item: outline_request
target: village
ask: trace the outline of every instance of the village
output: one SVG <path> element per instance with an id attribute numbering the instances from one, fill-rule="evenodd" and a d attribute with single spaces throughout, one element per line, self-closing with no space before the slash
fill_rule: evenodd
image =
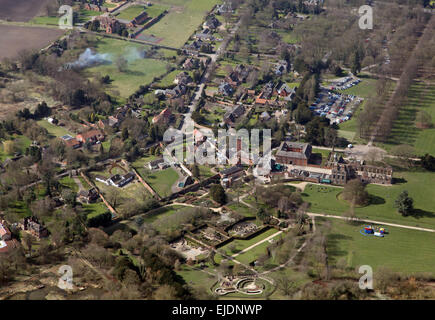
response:
<path id="1" fill-rule="evenodd" d="M 352 288 L 358 285 L 356 267 L 365 262 L 384 272 L 405 272 L 423 283 L 425 298 L 433 294 L 423 273 L 431 273 L 435 255 L 430 253 L 434 230 L 432 121 L 416 112 L 414 122 L 393 126 L 405 116 L 380 115 L 375 121 L 366 113 L 384 112 L 405 81 L 391 69 L 396 29 L 379 31 L 389 41 L 380 41 L 373 35 L 345 49 L 348 59 L 328 48 L 312 59 L 306 50 L 318 40 L 304 39 L 308 26 L 324 23 L 321 14 L 335 14 L 320 1 L 301 1 L 299 5 L 291 1 L 273 1 L 263 8 L 258 1 L 227 0 L 139 1 L 92 0 L 70 2 L 75 13 L 73 27 L 36 51 L 20 51 L 17 61 L 8 56 L 0 66 L 0 106 L 13 104 L 17 109 L 1 118 L 1 141 L 0 256 L 14 259 L 14 252 L 38 266 L 38 272 L 52 273 L 53 266 L 70 264 L 79 270 L 70 294 L 91 299 L 112 297 L 119 299 L 245 298 L 272 299 L 309 298 L 310 288 L 334 288 L 345 282 L 357 299 L 377 299 L 375 292 L 354 293 Z M 17 298 L 40 293 L 46 297 L 69 298 L 49 279 L 28 290 L 0 289 L 1 299 Z M 52 28 L 57 14 L 46 11 L 27 20 L 28 28 Z M 428 63 L 419 69 L 424 73 L 413 89 L 432 93 L 433 70 Z M 242 130 L 262 132 L 258 158 L 249 157 L 254 142 L 243 141 Z M 415 141 L 391 142 L 407 126 L 416 127 Z M 215 137 L 221 129 L 236 143 L 222 151 Z M 181 141 L 181 159 L 170 148 L 179 134 L 192 137 L 191 143 Z M 434 20 L 429 13 L 419 37 L 427 40 Z M 421 94 L 424 105 L 428 114 L 434 110 L 430 94 Z M 216 155 L 216 162 L 187 161 L 207 156 Z M 394 120 L 390 135 L 382 136 L 387 127 L 385 118 Z M 271 130 L 270 149 L 266 151 L 265 130 Z M 15 283 L 14 270 L 3 268 L 12 275 L 4 283 Z M 382 288 L 382 294 L 395 298 L 395 293 Z M 420 49 L 418 39 L 408 55 Z M 377 230 L 373 240 L 364 230 Z M 151 282 L 153 288 L 168 286 L 152 292 L 146 287 Z M 29 267 L 22 274 L 23 279 L 34 270 Z M 28 85 L 28 95 L 17 89 Z M 159 265 L 166 273 L 159 279 Z M 404 267 L 403 259 L 414 261 Z M 120 289 L 110 291 L 108 283 Z M 284 283 L 294 283 L 294 289 Z"/>

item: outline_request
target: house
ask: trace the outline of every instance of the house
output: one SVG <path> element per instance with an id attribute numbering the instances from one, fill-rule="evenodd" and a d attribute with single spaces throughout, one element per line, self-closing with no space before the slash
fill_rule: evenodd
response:
<path id="1" fill-rule="evenodd" d="M 104 130 L 106 127 L 117 128 L 119 127 L 121 120 L 114 116 L 110 116 L 106 119 L 100 120 L 98 122 L 98 127 Z"/>
<path id="2" fill-rule="evenodd" d="M 259 117 L 260 120 L 262 121 L 266 121 L 270 120 L 271 116 L 270 115 L 267 111 L 265 111 L 261 113 Z"/>
<path id="3" fill-rule="evenodd" d="M 31 217 L 27 217 L 23 219 L 20 225 L 21 229 L 28 232 L 38 239 L 39 240 L 40 239 L 48 236 L 48 231 L 46 227 L 39 223 L 38 219 L 36 217 L 32 216 Z"/>
<path id="4" fill-rule="evenodd" d="M 219 21 L 214 15 L 212 15 L 208 17 L 204 23 L 203 26 L 204 29 L 215 29 L 219 27 L 221 23 Z"/>
<path id="5" fill-rule="evenodd" d="M 200 32 L 196 33 L 193 37 L 194 39 L 206 41 L 212 41 L 214 40 L 214 36 L 212 34 L 211 29 L 204 29 Z"/>
<path id="6" fill-rule="evenodd" d="M 109 184 L 115 187 L 117 187 L 119 188 L 124 186 L 131 182 L 134 178 L 135 177 L 134 173 L 130 172 L 122 176 L 118 174 L 116 174 L 111 177 L 107 180 Z"/>
<path id="7" fill-rule="evenodd" d="M 75 138 L 74 138 L 69 135 L 65 135 L 60 138 L 64 141 L 64 142 L 67 147 L 75 149 L 79 148 L 81 146 L 81 142 L 80 142 Z"/>
<path id="8" fill-rule="evenodd" d="M 132 20 L 127 24 L 127 27 L 131 28 L 135 28 L 138 25 L 143 24 L 148 18 L 149 20 L 148 13 L 145 11 L 144 11 L 141 13 Z"/>
<path id="9" fill-rule="evenodd" d="M 81 142 L 82 143 L 89 143 L 94 144 L 98 142 L 99 141 L 104 141 L 104 135 L 100 130 L 94 129 L 89 131 L 81 133 L 76 136 L 77 141 Z"/>
<path id="10" fill-rule="evenodd" d="M 193 184 L 194 181 L 193 180 L 191 176 L 188 176 L 184 177 L 180 182 L 179 180 L 178 186 L 179 188 L 183 188 L 189 185 Z"/>
<path id="11" fill-rule="evenodd" d="M 154 170 L 158 168 L 159 168 L 159 164 L 164 163 L 164 159 L 162 158 L 160 158 L 149 162 L 148 165 L 148 166 L 150 170 Z"/>
<path id="12" fill-rule="evenodd" d="M 287 72 L 288 65 L 287 61 L 283 60 L 280 60 L 277 64 L 275 68 L 275 74 L 277 75 L 281 75 Z"/>
<path id="13" fill-rule="evenodd" d="M 84 6 L 85 10 L 101 12 L 108 12 L 108 8 L 107 7 L 103 7 L 99 4 L 86 3 Z"/>
<path id="14" fill-rule="evenodd" d="M 193 80 L 191 76 L 190 76 L 188 72 L 184 71 L 178 74 L 177 75 L 174 80 L 174 83 L 179 84 L 188 85 L 188 84 L 193 82 Z"/>
<path id="15" fill-rule="evenodd" d="M 6 223 L 3 219 L 0 223 L 0 240 L 3 241 L 8 241 L 12 239 L 12 236 L 10 230 L 7 228 Z"/>
<path id="16" fill-rule="evenodd" d="M 154 117 L 153 116 L 152 123 L 155 124 L 164 124 L 170 122 L 172 115 L 172 113 L 170 109 L 169 108 L 165 108 L 164 110 L 160 112 L 160 114 Z"/>
<path id="17" fill-rule="evenodd" d="M 78 194 L 78 199 L 80 202 L 85 203 L 87 204 L 96 202 L 99 197 L 99 195 L 96 189 L 94 188 L 92 188 L 88 190 L 81 190 Z"/>
<path id="18" fill-rule="evenodd" d="M 295 89 L 290 88 L 286 83 L 282 83 L 278 88 L 277 90 L 277 94 L 282 97 L 292 97 L 295 93 Z"/>
<path id="19" fill-rule="evenodd" d="M 109 186 L 112 186 L 120 188 L 126 185 L 133 180 L 134 180 L 135 174 L 131 172 L 129 172 L 124 175 L 116 174 L 108 178 L 98 175 L 95 178 L 95 180 L 103 183 Z"/>
<path id="20" fill-rule="evenodd" d="M 216 10 L 217 13 L 220 14 L 230 13 L 234 13 L 234 8 L 233 10 L 232 3 L 229 1 L 227 1 L 221 5 L 217 5 Z"/>
<path id="21" fill-rule="evenodd" d="M 230 179 L 228 178 L 234 179 L 244 174 L 244 170 L 242 166 L 238 165 L 222 170 L 219 174 L 222 180 L 223 179 Z"/>
<path id="22" fill-rule="evenodd" d="M 279 147 L 278 151 L 275 156 L 276 158 L 276 162 L 282 164 L 290 164 L 294 165 L 307 166 L 310 157 L 312 152 L 312 148 L 310 144 L 306 143 L 294 142 L 283 141 Z"/>
<path id="23" fill-rule="evenodd" d="M 188 58 L 184 61 L 183 66 L 183 68 L 187 70 L 192 70 L 190 69 L 194 68 L 197 63 L 193 58 Z"/>
<path id="24" fill-rule="evenodd" d="M 231 85 L 228 83 L 224 81 L 219 85 L 218 92 L 225 96 L 229 96 L 233 93 L 233 89 Z"/>
<path id="25" fill-rule="evenodd" d="M 121 22 L 114 18 L 110 16 L 104 15 L 102 15 L 95 18 L 95 19 L 99 21 L 100 25 L 100 27 L 106 30 L 106 33 L 112 34 L 116 29 L 118 29 L 121 24 Z"/>
<path id="26" fill-rule="evenodd" d="M 179 97 L 183 95 L 187 92 L 187 87 L 183 84 L 178 84 L 177 86 L 172 89 L 169 89 L 165 90 L 165 96 L 169 98 L 175 98 Z"/>
<path id="27" fill-rule="evenodd" d="M 238 105 L 231 110 L 227 111 L 224 115 L 224 122 L 227 123 L 232 123 L 234 122 L 241 116 L 245 113 L 245 107 L 242 105 Z"/>

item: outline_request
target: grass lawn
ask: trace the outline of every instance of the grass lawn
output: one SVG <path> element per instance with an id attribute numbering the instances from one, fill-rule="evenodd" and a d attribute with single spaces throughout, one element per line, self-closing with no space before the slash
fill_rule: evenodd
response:
<path id="1" fill-rule="evenodd" d="M 146 11 L 150 17 L 154 18 L 157 17 L 165 11 L 170 9 L 170 7 L 171 6 L 154 3 L 153 4 L 151 7 L 147 7 L 146 10 Z"/>
<path id="2" fill-rule="evenodd" d="M 158 208 L 137 216 L 135 216 L 135 220 L 137 217 L 141 217 L 144 219 L 144 223 L 148 224 L 152 224 L 155 229 L 160 232 L 164 232 L 173 227 L 174 226 L 162 225 L 161 220 L 173 214 L 179 210 L 187 207 L 184 206 L 175 205 L 174 206 L 170 206 Z M 134 221 L 131 220 L 126 223 L 131 228 L 137 230 L 138 228 Z"/>
<path id="3" fill-rule="evenodd" d="M 244 253 L 243 253 L 236 257 L 237 260 L 245 264 L 248 264 L 254 261 L 260 256 L 266 253 L 267 247 L 271 245 L 272 244 L 268 241 L 267 241 L 251 249 Z M 273 238 L 274 241 L 278 240 L 281 236 L 282 235 L 277 236 Z M 275 233 L 278 233 L 275 229 Z"/>
<path id="4" fill-rule="evenodd" d="M 98 216 L 107 212 L 109 210 L 108 209 L 102 201 L 90 204 L 84 204 L 82 205 L 84 210 L 87 214 L 87 219 L 92 218 Z"/>
<path id="5" fill-rule="evenodd" d="M 435 177 L 435 173 L 423 172 L 396 172 L 393 176 L 400 181 L 392 186 L 368 185 L 367 190 L 371 197 L 371 202 L 368 206 L 356 208 L 355 213 L 357 217 L 370 219 L 393 223 L 430 228 L 435 229 L 435 190 L 434 185 Z M 324 213 L 335 215 L 342 215 L 349 210 L 349 206 L 345 201 L 337 199 L 338 194 L 342 191 L 342 188 L 313 185 L 309 184 L 302 193 L 303 199 L 311 204 L 309 211 Z M 409 194 L 414 200 L 414 204 L 416 216 L 412 216 L 404 217 L 398 213 L 394 207 L 394 201 L 402 190 L 407 190 Z"/>
<path id="6" fill-rule="evenodd" d="M 368 98 L 373 97 L 376 93 L 376 85 L 377 79 L 374 78 L 367 75 L 361 74 L 359 77 L 362 81 L 358 84 L 348 89 L 342 90 L 338 90 L 339 93 L 354 95 L 364 98 Z"/>
<path id="7" fill-rule="evenodd" d="M 14 134 L 9 140 L 13 141 L 13 143 L 15 150 L 16 151 L 21 152 L 19 153 L 24 154 L 26 150 L 30 145 L 31 144 L 31 140 L 27 137 L 22 135 L 18 135 Z M 3 143 L 2 141 L 0 144 L 0 160 L 3 161 L 7 158 L 11 157 L 14 155 L 5 153 Z"/>
<path id="8" fill-rule="evenodd" d="M 95 48 L 97 52 L 109 54 L 109 58 L 113 63 L 103 64 L 87 69 L 88 72 L 94 74 L 109 75 L 112 80 L 110 91 L 118 91 L 121 97 L 126 98 L 136 91 L 140 85 L 145 85 L 152 82 L 154 77 L 160 76 L 166 72 L 166 62 L 154 59 L 141 59 L 139 53 L 150 48 L 147 46 L 116 39 L 106 38 L 99 38 Z M 116 59 L 122 55 L 128 60 L 127 71 L 123 72 L 119 71 L 116 65 Z"/>
<path id="9" fill-rule="evenodd" d="M 217 279 L 217 276 L 213 276 L 205 272 L 193 269 L 187 265 L 183 265 L 176 273 L 183 278 L 188 285 L 196 289 L 203 291 L 208 291 L 213 285 Z"/>
<path id="10" fill-rule="evenodd" d="M 247 217 L 255 217 L 256 215 L 256 210 L 249 207 L 240 202 L 241 203 L 237 203 L 237 199 L 235 199 L 235 202 L 228 205 L 226 206 L 235 212 Z"/>
<path id="11" fill-rule="evenodd" d="M 78 192 L 78 186 L 75 182 L 74 179 L 67 176 L 68 177 L 64 177 L 58 181 L 62 184 L 60 185 L 62 185 L 70 189 L 75 192 Z"/>
<path id="12" fill-rule="evenodd" d="M 59 19 L 61 19 L 57 16 L 42 16 L 40 17 L 36 17 L 29 21 L 29 23 L 45 25 L 59 25 Z"/>
<path id="13" fill-rule="evenodd" d="M 387 229 L 389 233 L 383 238 L 362 235 L 359 231 L 363 228 L 364 224 L 351 225 L 344 221 L 334 220 L 332 223 L 332 229 L 328 236 L 328 256 L 333 264 L 342 258 L 346 259 L 348 267 L 357 267 L 363 265 L 369 265 L 375 270 L 382 266 L 390 268 L 393 270 L 403 272 L 434 272 L 435 258 L 435 250 L 432 249 L 435 242 L 435 234 L 426 232 L 389 227 Z"/>
<path id="14" fill-rule="evenodd" d="M 132 5 L 125 9 L 121 10 L 121 11 L 116 17 L 116 18 L 130 21 L 132 20 L 144 11 L 145 11 L 145 6 L 141 5 Z"/>
<path id="15" fill-rule="evenodd" d="M 144 180 L 151 185 L 152 188 L 162 197 L 168 196 L 172 193 L 171 190 L 172 185 L 179 179 L 178 173 L 172 168 L 168 168 L 163 170 L 155 171 L 149 172 L 151 171 L 140 168 L 142 169 L 138 169 L 138 170 Z"/>
<path id="16" fill-rule="evenodd" d="M 89 10 L 80 10 L 79 12 L 78 21 L 75 22 L 84 23 L 90 20 L 92 17 L 101 15 L 104 13 L 102 12 L 95 11 Z"/>
<path id="17" fill-rule="evenodd" d="M 388 149 L 398 144 L 408 144 L 414 146 L 418 155 L 422 155 L 426 153 L 435 155 L 435 126 L 428 129 L 420 129 L 416 127 L 415 122 L 416 115 L 420 110 L 424 110 L 431 115 L 433 125 L 435 121 L 435 85 L 426 85 L 422 83 L 414 83 L 409 90 L 408 99 L 406 103 L 400 110 L 398 118 L 395 122 L 387 144 L 382 145 Z"/>
<path id="18" fill-rule="evenodd" d="M 70 132 L 64 127 L 58 126 L 50 123 L 46 120 L 40 120 L 36 122 L 40 126 L 46 129 L 51 136 L 56 137 L 60 137 L 65 135 L 69 135 L 73 137 L 76 135 Z"/>
<path id="19" fill-rule="evenodd" d="M 156 37 L 163 38 L 160 44 L 176 47 L 178 48 L 182 46 L 200 25 L 201 25 L 206 14 L 215 4 L 220 3 L 220 0 L 164 0 L 163 2 L 166 4 L 175 6 L 170 9 L 168 14 L 165 16 L 157 23 L 145 31 L 144 34 L 149 35 L 153 35 Z"/>
<path id="20" fill-rule="evenodd" d="M 255 244 L 260 241 L 278 232 L 276 229 L 271 228 L 252 238 L 248 240 L 240 240 L 238 239 L 231 242 L 227 244 L 220 248 L 219 247 L 219 251 L 223 251 L 225 253 L 230 256 L 237 253 L 250 246 Z"/>

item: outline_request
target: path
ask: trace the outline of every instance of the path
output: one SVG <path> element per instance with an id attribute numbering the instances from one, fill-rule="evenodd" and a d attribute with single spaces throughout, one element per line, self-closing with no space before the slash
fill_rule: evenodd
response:
<path id="1" fill-rule="evenodd" d="M 433 229 L 418 227 L 411 226 L 391 223 L 373 220 L 367 219 L 354 218 L 356 219 L 352 219 L 352 221 L 361 222 L 371 223 L 374 224 L 385 225 L 400 228 L 415 230 L 435 233 L 435 230 Z M 345 220 L 349 220 L 349 217 L 330 215 L 322 213 L 311 213 L 307 212 L 307 216 L 308 215 L 312 217 L 323 217 L 337 219 Z"/>
<path id="2" fill-rule="evenodd" d="M 230 257 L 234 258 L 237 257 L 237 256 L 246 252 L 257 246 L 262 244 L 262 243 L 266 242 L 275 237 L 283 233 L 283 231 L 277 231 L 277 232 L 270 236 L 250 246 L 235 254 Z"/>

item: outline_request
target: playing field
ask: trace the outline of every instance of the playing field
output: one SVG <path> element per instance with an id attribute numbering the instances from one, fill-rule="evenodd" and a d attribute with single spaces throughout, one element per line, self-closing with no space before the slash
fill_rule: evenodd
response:
<path id="1" fill-rule="evenodd" d="M 118 19 L 122 19 L 130 21 L 140 14 L 145 10 L 145 6 L 141 5 L 133 5 L 123 10 L 116 16 Z"/>
<path id="2" fill-rule="evenodd" d="M 98 42 L 95 46 L 96 52 L 108 54 L 112 62 L 87 69 L 88 73 L 99 74 L 102 76 L 109 75 L 112 81 L 110 91 L 113 92 L 117 91 L 121 97 L 126 98 L 136 91 L 141 85 L 145 85 L 152 82 L 153 78 L 161 75 L 166 72 L 166 62 L 160 60 L 143 58 L 141 56 L 142 51 L 150 47 L 122 40 L 106 38 L 99 38 Z M 121 56 L 128 60 L 127 70 L 122 72 L 118 69 L 116 61 Z"/>
<path id="3" fill-rule="evenodd" d="M 408 272 L 412 273 L 421 272 L 434 272 L 435 260 L 435 250 L 432 249 L 435 242 L 435 234 L 426 232 L 403 229 L 399 228 L 387 227 L 388 234 L 383 238 L 360 234 L 365 224 L 351 225 L 343 221 L 329 219 L 332 224 L 332 229 L 328 236 L 328 257 L 333 265 L 341 259 L 345 259 L 347 267 L 358 267 L 362 265 L 370 265 L 376 273 L 376 268 L 383 267 L 387 267 L 395 271 Z"/>
<path id="4" fill-rule="evenodd" d="M 160 44 L 166 45 L 178 48 L 182 46 L 194 32 L 202 23 L 207 12 L 211 10 L 213 6 L 222 2 L 219 0 L 165 0 L 161 3 L 172 6 L 167 14 L 157 23 L 145 31 L 144 34 L 149 35 L 153 35 L 159 38 L 163 38 Z"/>
<path id="5" fill-rule="evenodd" d="M 417 154 L 422 155 L 426 153 L 435 155 L 435 85 L 431 85 L 422 83 L 414 83 L 409 90 L 408 99 L 407 103 L 400 109 L 399 116 L 395 122 L 387 144 L 383 145 L 388 149 L 398 144 L 408 144 L 415 147 Z M 416 127 L 415 121 L 417 114 L 422 109 L 432 116 L 432 128 L 426 129 L 420 129 Z"/>
<path id="6" fill-rule="evenodd" d="M 425 172 L 398 172 L 393 175 L 399 182 L 390 187 L 370 184 L 367 188 L 371 198 L 371 203 L 367 206 L 355 209 L 356 216 L 360 218 L 366 218 L 380 221 L 435 229 L 435 190 L 434 185 L 435 177 L 435 173 Z M 347 202 L 338 199 L 338 194 L 343 190 L 340 188 L 314 185 L 308 184 L 302 194 L 303 199 L 311 204 L 309 211 L 312 212 L 325 213 L 335 215 L 342 215 L 349 210 L 349 206 Z M 407 190 L 409 194 L 414 200 L 415 216 L 402 217 L 394 207 L 394 201 L 402 190 Z"/>

